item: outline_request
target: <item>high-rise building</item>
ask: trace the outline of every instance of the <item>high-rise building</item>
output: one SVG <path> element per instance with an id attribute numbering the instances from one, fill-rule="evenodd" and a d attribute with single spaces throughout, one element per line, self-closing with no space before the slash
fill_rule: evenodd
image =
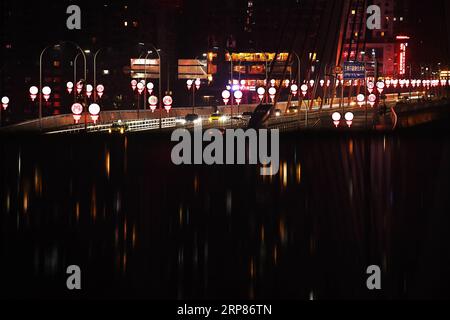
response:
<path id="1" fill-rule="evenodd" d="M 368 18 L 377 12 L 368 13 L 368 2 L 364 0 L 351 0 L 347 2 L 348 7 L 346 19 L 345 44 L 342 51 L 341 62 L 346 61 L 359 61 L 374 62 L 377 70 L 376 74 L 379 76 L 395 77 L 401 75 L 404 71 L 404 64 L 407 64 L 406 60 L 402 60 L 403 68 L 400 67 L 400 56 L 409 58 L 409 55 L 404 56 L 400 49 L 406 43 L 397 39 L 398 36 L 405 40 L 408 35 L 408 28 L 407 24 L 408 14 L 408 0 L 391 1 L 377 0 L 369 1 L 369 5 L 374 5 L 380 7 L 381 23 L 380 27 L 373 30 L 368 29 L 367 24 Z"/>

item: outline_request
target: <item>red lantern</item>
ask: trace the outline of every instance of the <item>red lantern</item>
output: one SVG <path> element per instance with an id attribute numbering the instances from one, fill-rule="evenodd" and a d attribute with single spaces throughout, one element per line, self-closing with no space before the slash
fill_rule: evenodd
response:
<path id="1" fill-rule="evenodd" d="M 1 101 L 3 109 L 6 110 L 8 108 L 9 104 L 10 101 L 8 97 L 7 98 L 6 96 L 2 98 Z"/>
<path id="2" fill-rule="evenodd" d="M 341 114 L 338 112 L 336 112 L 332 114 L 332 119 L 334 124 L 336 128 L 338 128 L 341 118 Z"/>
<path id="3" fill-rule="evenodd" d="M 139 95 L 142 95 L 143 91 L 144 93 L 145 85 L 141 82 L 140 81 L 137 85 L 137 88 Z"/>
<path id="4" fill-rule="evenodd" d="M 152 113 L 156 110 L 158 102 L 158 98 L 155 96 L 150 96 L 148 100 L 149 104 L 150 104 L 150 108 L 152 112 Z"/>
<path id="5" fill-rule="evenodd" d="M 149 95 L 152 95 L 154 88 L 154 84 L 151 82 L 150 81 L 147 85 L 147 88 Z"/>
<path id="6" fill-rule="evenodd" d="M 167 112 L 168 113 L 169 113 L 172 107 L 173 101 L 172 97 L 170 96 L 165 96 L 163 99 L 163 101 L 164 107 Z"/>
<path id="7" fill-rule="evenodd" d="M 68 93 L 71 94 L 73 90 L 74 86 L 73 82 L 67 82 L 66 86 L 67 88 Z"/>
<path id="8" fill-rule="evenodd" d="M 74 103 L 71 108 L 75 122 L 76 123 L 78 124 L 81 118 L 81 115 L 83 111 L 83 106 L 81 104 L 77 103 Z"/>
<path id="9" fill-rule="evenodd" d="M 291 86 L 291 92 L 293 96 L 296 96 L 298 93 L 298 85 L 294 84 Z"/>
<path id="10" fill-rule="evenodd" d="M 375 94 L 370 94 L 368 97 L 368 101 L 372 108 L 375 105 L 377 98 Z"/>
<path id="11" fill-rule="evenodd" d="M 47 86 L 43 88 L 42 91 L 43 96 L 46 101 L 48 101 L 50 97 L 51 93 L 51 88 Z"/>
<path id="12" fill-rule="evenodd" d="M 77 83 L 77 93 L 80 94 L 83 88 L 83 84 L 81 81 Z"/>
<path id="13" fill-rule="evenodd" d="M 351 127 L 354 119 L 354 114 L 351 112 L 347 112 L 344 117 L 349 128 Z"/>
<path id="14" fill-rule="evenodd" d="M 266 92 L 265 88 L 261 87 L 260 86 L 257 90 L 258 97 L 260 100 L 261 103 L 264 98 L 265 92 Z"/>
<path id="15" fill-rule="evenodd" d="M 275 87 L 271 87 L 269 90 L 269 95 L 272 101 L 272 103 L 274 102 L 277 91 Z"/>
<path id="16" fill-rule="evenodd" d="M 86 87 L 86 94 L 88 98 L 90 98 L 93 92 L 93 88 L 94 89 L 92 85 L 88 84 Z"/>
<path id="17" fill-rule="evenodd" d="M 100 84 L 100 85 L 97 86 L 96 91 L 97 89 L 97 94 L 99 98 L 103 98 L 102 97 L 104 93 L 105 88 L 104 86 Z"/>
<path id="18" fill-rule="evenodd" d="M 36 86 L 32 86 L 29 91 L 31 100 L 34 101 L 35 101 L 36 98 L 39 92 L 39 90 Z"/>
<path id="19" fill-rule="evenodd" d="M 363 94 L 359 94 L 357 97 L 357 102 L 360 107 L 362 107 L 364 104 L 365 100 L 365 96 Z"/>
<path id="20" fill-rule="evenodd" d="M 91 117 L 95 124 L 98 120 L 99 119 L 99 115 L 100 111 L 101 110 L 99 105 L 94 103 L 89 106 L 89 112 L 91 115 Z"/>
<path id="21" fill-rule="evenodd" d="M 242 100 L 243 96 L 243 95 L 242 91 L 239 90 L 234 92 L 234 97 L 237 104 L 239 106 Z"/>
<path id="22" fill-rule="evenodd" d="M 226 90 L 225 89 L 222 93 L 222 97 L 225 104 L 226 105 L 227 105 L 230 99 L 231 95 L 230 91 Z"/>
<path id="23" fill-rule="evenodd" d="M 131 86 L 133 91 L 135 91 L 137 87 L 138 82 L 136 82 L 138 81 L 133 79 L 131 82 Z"/>

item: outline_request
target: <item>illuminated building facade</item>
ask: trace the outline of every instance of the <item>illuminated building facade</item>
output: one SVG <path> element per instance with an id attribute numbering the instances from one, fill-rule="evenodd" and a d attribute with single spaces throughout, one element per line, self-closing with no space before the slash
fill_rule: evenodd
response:
<path id="1" fill-rule="evenodd" d="M 365 61 L 370 64 L 374 71 L 374 75 L 389 77 L 401 76 L 400 71 L 406 73 L 405 69 L 408 64 L 406 50 L 407 44 L 400 45 L 396 36 L 405 35 L 408 31 L 408 2 L 401 0 L 394 1 L 374 0 L 369 4 L 380 6 L 381 12 L 381 29 L 368 30 L 366 23 L 369 16 L 366 11 L 365 1 L 359 0 L 349 1 L 349 16 L 347 20 L 345 43 L 341 61 Z M 402 65 L 400 69 L 400 61 Z"/>

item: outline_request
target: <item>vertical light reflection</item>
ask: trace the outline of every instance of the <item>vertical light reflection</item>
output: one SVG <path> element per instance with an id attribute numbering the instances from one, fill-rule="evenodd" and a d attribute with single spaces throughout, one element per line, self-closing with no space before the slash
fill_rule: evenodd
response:
<path id="1" fill-rule="evenodd" d="M 105 164 L 106 175 L 109 180 L 110 176 L 110 153 L 109 149 L 106 151 Z"/>
<path id="2" fill-rule="evenodd" d="M 274 265 L 278 265 L 278 248 L 279 247 L 275 246 L 273 252 L 273 257 Z"/>
<path id="3" fill-rule="evenodd" d="M 287 235 L 286 226 L 284 220 L 281 219 L 279 223 L 279 233 L 280 239 L 283 245 L 285 245 L 287 242 Z"/>
<path id="4" fill-rule="evenodd" d="M 76 221 L 79 222 L 80 216 L 80 204 L 78 201 L 75 206 L 75 211 Z"/>
<path id="5" fill-rule="evenodd" d="M 11 197 L 9 189 L 7 192 L 6 201 L 6 212 L 9 213 L 11 208 Z"/>
<path id="6" fill-rule="evenodd" d="M 250 267 L 249 265 L 250 271 L 249 269 L 250 273 L 250 278 L 253 280 L 255 277 L 255 265 L 254 260 L 252 257 L 250 261 Z"/>
<path id="7" fill-rule="evenodd" d="M 97 210 L 96 195 L 96 191 L 95 184 L 92 188 L 91 205 L 91 215 L 94 222 L 95 222 L 97 215 Z"/>
<path id="8" fill-rule="evenodd" d="M 233 192 L 229 191 L 227 193 L 226 203 L 226 207 L 227 215 L 230 216 L 232 212 L 232 204 L 233 202 L 232 193 Z"/>
<path id="9" fill-rule="evenodd" d="M 183 224 L 183 208 L 180 204 L 179 211 L 179 225 L 182 226 Z"/>
<path id="10" fill-rule="evenodd" d="M 199 192 L 199 179 L 198 175 L 195 175 L 194 180 L 194 192 L 197 193 Z"/>
<path id="11" fill-rule="evenodd" d="M 34 185 L 35 193 L 37 196 L 41 196 L 42 194 L 42 177 L 39 168 L 36 167 L 35 169 L 34 176 Z"/>
<path id="12" fill-rule="evenodd" d="M 136 225 L 133 225 L 132 232 L 132 248 L 135 249 L 136 245 Z"/>
<path id="13" fill-rule="evenodd" d="M 297 163 L 296 174 L 296 180 L 297 184 L 301 184 L 302 172 L 302 168 L 300 162 L 298 165 Z"/>
<path id="14" fill-rule="evenodd" d="M 24 191 L 23 200 L 23 209 L 25 215 L 28 211 L 29 198 L 28 191 L 26 190 Z"/>

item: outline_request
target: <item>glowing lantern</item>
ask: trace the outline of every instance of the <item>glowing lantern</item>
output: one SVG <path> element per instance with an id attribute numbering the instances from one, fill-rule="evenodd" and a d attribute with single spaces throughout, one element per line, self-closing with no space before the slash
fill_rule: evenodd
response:
<path id="1" fill-rule="evenodd" d="M 367 85 L 367 89 L 370 94 L 372 94 L 374 90 L 375 86 L 376 85 L 372 82 L 368 82 Z"/>
<path id="2" fill-rule="evenodd" d="M 137 85 L 137 88 L 139 95 L 142 95 L 143 91 L 144 93 L 145 85 L 141 82 L 140 81 Z"/>
<path id="3" fill-rule="evenodd" d="M 243 95 L 242 91 L 239 90 L 234 92 L 234 97 L 237 104 L 238 105 L 240 105 L 241 101 L 242 101 Z"/>
<path id="4" fill-rule="evenodd" d="M 136 81 L 138 80 L 132 80 L 131 83 L 132 90 L 135 91 L 137 87 L 138 82 Z"/>
<path id="5" fill-rule="evenodd" d="M 338 127 L 341 119 L 341 114 L 338 112 L 336 112 L 332 114 L 332 119 L 334 124 L 336 128 Z"/>
<path id="6" fill-rule="evenodd" d="M 201 85 L 201 80 L 200 79 L 196 79 L 195 84 L 197 90 L 199 90 Z"/>
<path id="7" fill-rule="evenodd" d="M 272 103 L 274 102 L 277 91 L 276 88 L 272 87 L 271 87 L 268 92 L 269 92 L 269 95 L 272 101 Z"/>
<path id="8" fill-rule="evenodd" d="M 42 91 L 43 96 L 46 101 L 48 101 L 50 97 L 51 93 L 51 88 L 47 86 L 43 88 Z"/>
<path id="9" fill-rule="evenodd" d="M 377 98 L 375 94 L 370 94 L 368 97 L 368 101 L 372 108 L 375 105 Z"/>
<path id="10" fill-rule="evenodd" d="M 305 84 L 301 86 L 301 90 L 303 97 L 305 97 L 307 93 L 308 89 L 308 86 Z"/>
<path id="11" fill-rule="evenodd" d="M 397 79 L 393 79 L 392 82 L 392 86 L 393 84 L 394 88 L 397 88 L 398 84 L 399 81 Z"/>
<path id="12" fill-rule="evenodd" d="M 165 96 L 163 99 L 163 103 L 165 107 L 164 107 L 167 112 L 168 113 L 169 113 L 172 107 L 173 101 L 172 97 L 170 96 Z"/>
<path id="13" fill-rule="evenodd" d="M 67 82 L 66 86 L 67 88 L 68 93 L 71 94 L 73 90 L 74 86 L 73 82 Z"/>
<path id="14" fill-rule="evenodd" d="M 194 81 L 190 79 L 186 81 L 187 89 L 190 90 L 191 90 L 194 83 Z"/>
<path id="15" fill-rule="evenodd" d="M 89 112 L 94 123 L 98 123 L 97 122 L 99 118 L 99 116 L 100 110 L 101 110 L 99 105 L 94 103 L 89 106 Z"/>
<path id="16" fill-rule="evenodd" d="M 351 112 L 347 112 L 344 117 L 345 117 L 346 122 L 349 128 L 351 127 L 354 119 L 354 114 Z"/>
<path id="17" fill-rule="evenodd" d="M 98 97 L 101 98 L 102 98 L 102 97 L 104 93 L 105 87 L 103 85 L 99 84 L 96 89 Z"/>
<path id="18" fill-rule="evenodd" d="M 286 88 L 289 88 L 290 82 L 290 80 L 285 80 L 284 84 Z"/>
<path id="19" fill-rule="evenodd" d="M 309 81 L 310 87 L 313 87 L 315 83 L 315 81 L 313 80 L 311 80 Z"/>
<path id="20" fill-rule="evenodd" d="M 391 84 L 391 80 L 387 79 L 385 82 L 387 88 L 390 88 Z"/>
<path id="21" fill-rule="evenodd" d="M 405 84 L 405 82 L 402 78 L 399 82 L 400 86 L 400 88 L 404 88 Z"/>
<path id="22" fill-rule="evenodd" d="M 360 107 L 362 107 L 364 105 L 365 99 L 365 95 L 363 94 L 359 94 L 357 97 L 357 102 Z"/>
<path id="23" fill-rule="evenodd" d="M 86 87 L 86 94 L 88 98 L 90 98 L 92 94 L 94 89 L 92 85 L 88 84 Z"/>
<path id="24" fill-rule="evenodd" d="M 83 111 L 83 106 L 81 104 L 77 103 L 76 103 L 72 105 L 71 110 L 73 114 L 73 117 L 75 121 L 75 123 L 79 123 L 80 119 L 81 119 L 81 115 Z"/>
<path id="25" fill-rule="evenodd" d="M 39 89 L 35 86 L 31 86 L 33 87 L 30 87 L 29 91 L 31 100 L 34 101 L 35 101 L 36 98 L 39 92 Z"/>
<path id="26" fill-rule="evenodd" d="M 80 94 L 83 88 L 83 84 L 81 81 L 77 83 L 77 93 Z"/>
<path id="27" fill-rule="evenodd" d="M 6 110 L 8 108 L 9 104 L 10 101 L 8 97 L 4 96 L 5 97 L 2 97 L 1 101 L 3 109 Z"/>
<path id="28" fill-rule="evenodd" d="M 272 87 L 274 87 L 276 84 L 276 80 L 272 79 L 270 82 Z"/>
<path id="29" fill-rule="evenodd" d="M 323 87 L 325 83 L 325 81 L 324 80 L 320 80 L 320 86 Z"/>
<path id="30" fill-rule="evenodd" d="M 296 96 L 298 93 L 298 85 L 294 84 L 291 86 L 291 92 L 293 96 Z"/>
<path id="31" fill-rule="evenodd" d="M 257 90 L 257 93 L 260 100 L 261 103 L 263 99 L 266 91 L 265 88 L 261 87 L 260 86 Z"/>
<path id="32" fill-rule="evenodd" d="M 381 94 L 383 93 L 385 86 L 384 82 L 380 81 L 378 82 L 376 83 L 378 84 L 376 84 L 378 92 Z"/>
<path id="33" fill-rule="evenodd" d="M 149 95 L 152 95 L 154 87 L 154 84 L 151 82 L 149 82 L 146 86 L 147 88 L 147 92 L 148 90 Z"/>
<path id="34" fill-rule="evenodd" d="M 158 98 L 155 96 L 150 96 L 148 100 L 149 104 L 150 104 L 150 108 L 152 112 L 152 113 L 156 110 L 158 102 Z"/>
<path id="35" fill-rule="evenodd" d="M 222 93 L 222 97 L 225 105 L 227 105 L 231 97 L 231 95 L 230 91 L 226 90 L 225 89 Z"/>

